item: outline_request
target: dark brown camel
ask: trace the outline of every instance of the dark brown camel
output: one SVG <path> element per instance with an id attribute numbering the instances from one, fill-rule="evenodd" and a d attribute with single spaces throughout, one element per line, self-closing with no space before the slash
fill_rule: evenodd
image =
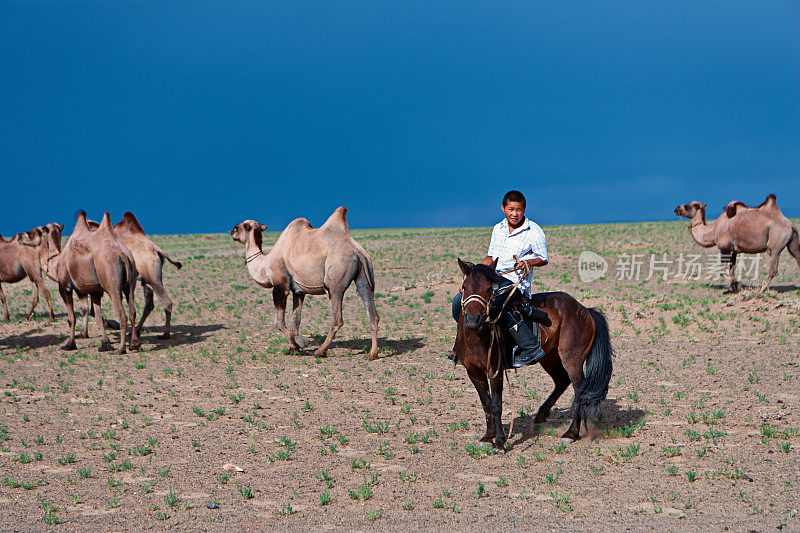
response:
<path id="1" fill-rule="evenodd" d="M 43 269 L 43 264 L 46 264 L 46 252 L 35 246 L 26 246 L 19 240 L 23 234 L 16 234 L 10 241 L 6 241 L 0 237 L 0 300 L 3 306 L 3 320 L 9 320 L 10 316 L 5 295 L 2 289 L 2 283 L 15 283 L 29 277 L 34 285 L 33 298 L 30 310 L 26 316 L 26 320 L 31 320 L 39 298 L 39 292 L 41 292 L 48 306 L 50 322 L 54 320 L 54 315 L 50 293 L 44 284 Z"/>

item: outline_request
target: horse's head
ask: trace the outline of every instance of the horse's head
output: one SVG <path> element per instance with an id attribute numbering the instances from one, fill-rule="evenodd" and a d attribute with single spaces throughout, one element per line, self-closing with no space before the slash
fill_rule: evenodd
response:
<path id="1" fill-rule="evenodd" d="M 462 311 L 464 318 L 464 323 L 467 328 L 473 330 L 478 330 L 485 324 L 493 295 L 493 284 L 497 283 L 499 277 L 495 271 L 497 259 L 490 265 L 467 263 L 459 259 L 458 264 L 465 277 L 463 284 Z"/>

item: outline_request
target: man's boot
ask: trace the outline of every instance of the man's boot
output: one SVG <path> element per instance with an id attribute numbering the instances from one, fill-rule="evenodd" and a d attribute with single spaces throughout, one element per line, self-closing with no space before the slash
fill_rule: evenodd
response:
<path id="1" fill-rule="evenodd" d="M 509 312 L 505 316 L 510 335 L 514 340 L 516 345 L 513 350 L 512 363 L 512 368 L 520 368 L 537 362 L 544 357 L 545 353 L 537 337 L 526 320 L 525 321 L 519 313 Z"/>

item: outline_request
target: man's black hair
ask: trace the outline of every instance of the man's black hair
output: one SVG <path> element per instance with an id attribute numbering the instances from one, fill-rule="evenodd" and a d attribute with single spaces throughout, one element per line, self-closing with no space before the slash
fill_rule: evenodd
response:
<path id="1" fill-rule="evenodd" d="M 503 207 L 507 206 L 509 202 L 514 202 L 521 203 L 524 209 L 526 206 L 526 201 L 525 197 L 522 192 L 515 190 L 511 190 L 506 193 L 503 198 L 502 203 Z"/>

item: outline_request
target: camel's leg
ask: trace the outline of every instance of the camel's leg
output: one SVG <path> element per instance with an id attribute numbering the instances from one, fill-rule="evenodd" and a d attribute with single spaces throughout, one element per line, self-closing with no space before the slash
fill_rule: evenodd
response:
<path id="1" fill-rule="evenodd" d="M 288 292 L 282 288 L 276 287 L 273 290 L 273 301 L 276 312 L 275 321 L 275 327 L 285 335 L 290 336 L 285 325 L 285 313 L 286 309 Z"/>
<path id="2" fill-rule="evenodd" d="M 331 323 L 329 332 L 323 343 L 313 354 L 317 356 L 325 356 L 333 338 L 343 324 L 342 315 L 342 305 L 344 293 L 344 289 L 339 289 L 335 291 L 329 290 L 329 295 L 331 314 Z"/>
<path id="3" fill-rule="evenodd" d="M 169 296 L 160 280 L 158 282 L 153 284 L 153 290 L 164 307 L 165 315 L 165 326 L 164 333 L 159 337 L 163 339 L 170 338 L 171 332 L 171 319 L 173 307 L 173 302 Z"/>
<path id="4" fill-rule="evenodd" d="M 119 354 L 126 354 L 126 342 L 128 319 L 124 310 L 122 299 L 122 294 L 115 290 L 109 293 L 114 310 L 118 317 L 120 324 L 120 340 L 117 352 Z M 100 310 L 99 305 L 95 307 L 96 320 L 98 317 L 102 324 L 102 318 L 100 315 Z M 135 321 L 131 319 L 131 327 L 133 331 L 135 328 Z M 132 330 L 132 336 L 135 334 Z M 129 308 L 133 307 L 129 304 Z"/>
<path id="5" fill-rule="evenodd" d="M 766 250 L 770 257 L 767 280 L 762 286 L 760 290 L 763 292 L 767 290 L 778 271 L 778 265 L 780 257 L 780 250 L 773 252 Z"/>
<path id="6" fill-rule="evenodd" d="M 356 288 L 364 304 L 367 316 L 370 323 L 372 334 L 372 343 L 368 358 L 370 360 L 378 359 L 378 324 L 380 319 L 375 306 L 374 299 L 374 291 L 368 281 L 366 273 L 362 270 L 356 280 Z"/>
<path id="7" fill-rule="evenodd" d="M 128 287 L 128 291 L 124 295 L 128 305 L 128 316 L 131 326 L 131 337 L 129 346 L 131 350 L 137 350 L 140 348 L 141 344 L 139 337 L 139 329 L 135 326 L 136 322 L 135 294 L 136 284 L 135 279 L 134 282 L 130 283 Z M 123 335 L 121 339 L 121 344 L 124 351 L 124 346 L 125 336 Z M 124 309 L 120 309 L 124 314 Z"/>
<path id="8" fill-rule="evenodd" d="M 83 297 L 78 299 L 82 302 L 82 307 L 84 310 L 83 319 L 83 323 L 82 332 L 80 336 L 83 338 L 89 338 L 89 317 L 94 315 L 91 302 L 88 296 L 84 295 Z"/>
<path id="9" fill-rule="evenodd" d="M 44 282 L 40 272 L 35 272 L 33 276 L 29 276 L 35 285 L 42 294 L 48 307 L 50 322 L 54 321 L 55 318 L 52 305 L 51 296 Z M 35 306 L 38 301 L 38 294 L 35 292 L 35 301 L 31 308 L 28 318 L 32 317 Z"/>
<path id="10" fill-rule="evenodd" d="M 733 251 L 730 255 L 729 262 L 729 289 L 725 292 L 734 293 L 738 292 L 740 288 L 740 284 L 737 282 L 735 268 L 736 264 L 737 252 Z"/>
<path id="11" fill-rule="evenodd" d="M 301 293 L 293 293 L 293 307 L 289 333 L 289 339 L 293 350 L 299 351 L 300 347 L 295 340 L 298 334 L 301 321 L 302 311 L 305 295 Z"/>
<path id="12" fill-rule="evenodd" d="M 486 375 L 480 370 L 476 370 L 472 373 L 468 368 L 468 375 L 478 393 L 484 412 L 486 423 L 486 432 L 480 440 L 482 442 L 490 442 L 494 439 L 496 431 L 495 426 L 495 420 L 491 411 L 491 400 L 489 392 L 489 384 Z"/>
<path id="13" fill-rule="evenodd" d="M 39 297 L 39 288 L 37 284 L 34 284 L 33 297 L 31 307 L 29 311 L 26 316 L 26 321 L 30 321 L 34 313 L 35 308 L 38 303 Z"/>
<path id="14" fill-rule="evenodd" d="M 787 246 L 787 249 L 792 257 L 796 260 L 796 261 L 800 269 L 800 235 L 793 227 L 793 233 L 791 238 Z"/>
<path id="15" fill-rule="evenodd" d="M 59 286 L 59 291 L 67 309 L 69 330 L 70 329 L 68 341 L 60 348 L 63 350 L 76 350 L 77 348 L 75 341 L 75 325 L 76 319 L 74 309 L 74 304 L 72 290 L 63 288 L 64 287 Z"/>
<path id="16" fill-rule="evenodd" d="M 538 410 L 533 422 L 537 424 L 546 422 L 552 408 L 563 393 L 570 384 L 570 378 L 556 351 L 556 357 L 546 357 L 541 360 L 540 364 L 545 371 L 550 375 L 554 382 L 554 390 L 542 404 Z"/>
<path id="17" fill-rule="evenodd" d="M 109 351 L 113 349 L 111 344 L 107 336 L 104 325 L 101 308 L 102 292 L 99 295 L 95 294 L 90 295 L 90 304 L 92 305 L 94 312 L 94 318 L 96 324 L 100 330 L 102 339 L 98 351 L 103 352 Z"/>
<path id="18" fill-rule="evenodd" d="M 0 282 L 0 301 L 2 302 L 4 311 L 3 318 L 4 321 L 8 321 L 10 318 L 9 311 L 7 305 L 6 297 L 2 289 L 2 285 Z"/>
<path id="19" fill-rule="evenodd" d="M 141 283 L 144 295 L 144 305 L 139 322 L 135 329 L 140 335 L 145 321 L 154 308 L 154 291 L 143 279 Z"/>

